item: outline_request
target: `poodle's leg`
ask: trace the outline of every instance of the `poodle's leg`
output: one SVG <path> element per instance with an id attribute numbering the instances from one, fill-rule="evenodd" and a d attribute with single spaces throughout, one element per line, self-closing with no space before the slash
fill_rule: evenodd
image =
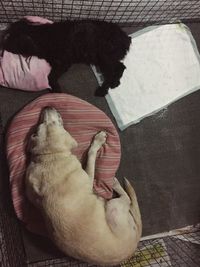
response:
<path id="1" fill-rule="evenodd" d="M 52 59 L 48 60 L 52 68 L 50 73 L 48 77 L 49 81 L 51 87 L 54 92 L 61 92 L 61 89 L 59 85 L 58 80 L 63 73 L 67 71 L 70 66 L 68 63 L 62 62 L 61 60 L 57 60 L 55 61 L 54 59 L 50 60 Z"/>
<path id="2" fill-rule="evenodd" d="M 111 85 L 110 88 L 112 89 L 116 87 L 120 84 L 120 80 L 126 67 L 125 66 L 123 63 L 119 62 L 118 62 L 115 64 L 113 76 L 111 82 L 110 81 Z"/>
<path id="3" fill-rule="evenodd" d="M 106 141 L 107 133 L 103 131 L 102 131 L 97 134 L 96 134 L 92 143 L 89 149 L 88 154 L 87 165 L 85 170 L 88 175 L 90 177 L 93 187 L 93 183 L 95 172 L 95 165 L 97 153 L 98 151 L 103 145 Z"/>
<path id="4" fill-rule="evenodd" d="M 102 74 L 103 74 L 104 80 L 103 84 L 95 91 L 95 95 L 98 96 L 105 96 L 107 93 L 110 86 L 110 80 L 112 76 L 113 68 L 113 66 L 106 63 L 107 62 L 102 62 L 104 63 L 99 64 L 99 68 Z"/>
<path id="5" fill-rule="evenodd" d="M 60 72 L 59 74 L 53 67 L 48 77 L 49 83 L 54 93 L 55 92 L 59 92 L 57 93 L 61 92 L 61 89 L 59 85 L 58 80 L 60 76 Z"/>
<path id="6" fill-rule="evenodd" d="M 122 76 L 125 68 L 124 64 L 120 62 L 117 62 L 112 64 L 102 64 L 99 66 L 102 73 L 104 77 L 104 81 L 102 85 L 96 90 L 95 95 L 98 96 L 105 96 L 107 93 L 109 88 L 113 88 L 117 87 L 120 83 L 120 79 Z"/>

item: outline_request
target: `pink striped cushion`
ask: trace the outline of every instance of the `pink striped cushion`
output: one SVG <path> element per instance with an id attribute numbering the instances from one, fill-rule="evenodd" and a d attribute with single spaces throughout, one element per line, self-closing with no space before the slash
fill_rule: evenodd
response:
<path id="1" fill-rule="evenodd" d="M 79 146 L 73 151 L 83 163 L 88 148 L 94 135 L 101 130 L 105 130 L 108 134 L 107 142 L 98 154 L 96 165 L 96 174 L 94 186 L 95 191 L 101 196 L 108 199 L 112 197 L 112 190 L 113 178 L 119 165 L 120 157 L 120 143 L 118 134 L 114 126 L 110 120 L 102 111 L 90 104 L 76 97 L 65 94 L 53 94 L 46 94 L 38 98 L 23 108 L 15 117 L 11 123 L 7 133 L 7 156 L 9 167 L 11 189 L 14 207 L 18 218 L 23 221 L 28 229 L 33 232 L 44 235 L 46 234 L 43 220 L 41 215 L 27 200 L 24 193 L 24 178 L 26 167 L 26 148 L 29 130 L 37 124 L 41 109 L 46 106 L 53 106 L 61 113 L 65 127 L 77 141 Z"/>

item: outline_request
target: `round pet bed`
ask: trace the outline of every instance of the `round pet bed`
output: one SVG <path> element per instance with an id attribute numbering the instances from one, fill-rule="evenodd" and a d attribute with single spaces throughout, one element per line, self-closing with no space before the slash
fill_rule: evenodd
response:
<path id="1" fill-rule="evenodd" d="M 120 143 L 118 134 L 114 126 L 110 120 L 102 111 L 90 104 L 76 97 L 65 94 L 53 94 L 49 93 L 42 96 L 25 106 L 13 119 L 7 132 L 7 156 L 9 168 L 11 192 L 15 211 L 19 219 L 25 223 L 26 228 L 33 232 L 44 235 L 46 234 L 45 226 L 41 214 L 27 199 L 25 195 L 24 179 L 26 168 L 26 159 L 27 155 L 26 151 L 27 141 L 30 135 L 30 133 L 37 124 L 42 107 L 49 106 L 55 107 L 60 113 L 63 119 L 65 129 L 69 131 L 71 135 L 75 138 L 78 143 L 78 148 L 74 149 L 73 153 L 79 158 L 83 165 L 86 158 L 86 153 L 95 134 L 104 129 L 108 135 L 106 143 L 101 149 L 98 154 L 96 165 L 94 188 L 98 195 L 108 199 L 112 197 L 112 192 L 113 178 L 119 165 L 121 151 L 120 148 Z"/>

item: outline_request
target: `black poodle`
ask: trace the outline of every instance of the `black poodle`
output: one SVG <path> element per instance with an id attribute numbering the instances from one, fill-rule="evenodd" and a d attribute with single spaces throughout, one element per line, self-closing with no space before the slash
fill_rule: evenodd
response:
<path id="1" fill-rule="evenodd" d="M 124 64 L 120 62 L 125 56 L 129 48 L 132 39 L 115 24 L 102 21 L 89 20 L 71 21 L 56 22 L 52 24 L 45 24 L 37 25 L 31 24 L 27 19 L 23 19 L 11 24 L 8 28 L 4 36 L 3 45 L 4 49 L 13 53 L 29 56 L 33 55 L 47 60 L 50 64 L 52 68 L 49 78 L 51 87 L 55 90 L 57 86 L 55 82 L 61 74 L 65 72 L 72 64 L 76 63 L 95 64 L 100 70 L 104 77 L 104 82 L 102 86 L 96 90 L 95 95 L 100 96 L 104 96 L 107 92 L 109 88 L 114 88 L 120 84 L 120 80 L 125 68 Z"/>

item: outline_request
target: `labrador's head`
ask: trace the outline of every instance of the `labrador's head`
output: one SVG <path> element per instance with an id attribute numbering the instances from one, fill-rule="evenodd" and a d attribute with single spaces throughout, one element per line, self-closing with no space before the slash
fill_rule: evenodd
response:
<path id="1" fill-rule="evenodd" d="M 73 137 L 65 130 L 63 126 L 63 122 L 61 117 L 57 110 L 51 107 L 45 107 L 41 113 L 40 120 L 40 122 L 35 133 L 31 135 L 30 145 L 29 148 L 31 153 L 36 155 L 51 154 L 63 152 L 69 152 L 78 145 L 77 144 L 77 143 Z"/>

